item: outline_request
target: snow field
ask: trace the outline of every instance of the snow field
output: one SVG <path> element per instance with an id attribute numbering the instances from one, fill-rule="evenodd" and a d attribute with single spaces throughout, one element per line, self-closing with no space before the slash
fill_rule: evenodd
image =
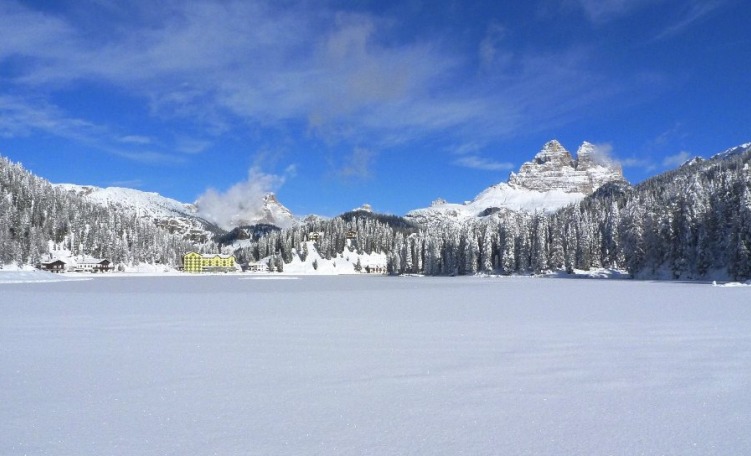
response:
<path id="1" fill-rule="evenodd" d="M 315 275 L 341 275 L 362 274 L 356 270 L 356 263 L 360 260 L 361 271 L 364 273 L 366 267 L 379 267 L 385 271 L 387 262 L 387 258 L 385 254 L 381 253 L 357 253 L 356 251 L 346 248 L 334 258 L 326 259 L 319 254 L 314 242 L 305 241 L 308 253 L 303 261 L 295 248 L 292 261 L 284 264 L 284 274 Z"/>
<path id="2" fill-rule="evenodd" d="M 243 280 L 237 276 L 212 276 L 195 279 L 183 277 L 127 277 L 82 282 L 13 284 L 0 286 L 0 455 L 142 454 L 243 455 L 305 454 L 310 455 L 359 454 L 377 455 L 612 454 L 722 455 L 751 453 L 748 425 L 751 420 L 751 288 L 697 284 L 525 278 L 477 278 L 301 277 L 296 280 Z"/>
<path id="3" fill-rule="evenodd" d="M 0 285 L 11 284 L 44 283 L 63 282 L 81 280 L 91 280 L 91 274 L 82 275 L 80 274 L 56 274 L 48 272 L 36 270 L 31 268 L 16 268 L 10 269 L 7 265 L 0 272 Z"/>

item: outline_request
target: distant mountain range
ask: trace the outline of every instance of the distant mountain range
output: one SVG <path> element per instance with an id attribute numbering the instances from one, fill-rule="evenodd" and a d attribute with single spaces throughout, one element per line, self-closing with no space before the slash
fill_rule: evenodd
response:
<path id="1" fill-rule="evenodd" d="M 469 202 L 458 204 L 437 200 L 430 208 L 411 210 L 405 217 L 416 224 L 425 224 L 437 221 L 460 221 L 472 217 L 482 217 L 501 210 L 522 211 L 551 211 L 582 199 L 604 184 L 611 182 L 625 182 L 620 166 L 597 153 L 593 144 L 585 142 L 578 149 L 576 159 L 555 139 L 546 144 L 530 161 L 523 164 L 517 173 L 512 173 L 508 182 L 496 184 L 486 189 Z M 67 184 L 55 184 L 58 188 L 74 193 L 94 203 L 104 206 L 117 206 L 140 217 L 149 218 L 181 234 L 191 233 L 195 236 L 203 233 L 209 238 L 219 230 L 212 221 L 211 214 L 195 203 L 185 203 L 153 193 L 128 188 L 112 187 L 103 188 L 85 185 Z M 281 203 L 273 193 L 266 193 L 260 201 L 251 201 L 231 217 L 237 227 L 247 227 L 257 225 L 272 225 L 282 229 L 289 228 L 305 222 Z"/>
<path id="2" fill-rule="evenodd" d="M 194 240 L 211 240 L 215 234 L 224 232 L 211 219 L 211 215 L 203 212 L 201 207 L 194 203 L 183 203 L 156 193 L 121 187 L 111 187 L 103 188 L 94 186 L 70 184 L 55 184 L 55 187 L 77 195 L 90 202 L 105 207 L 113 206 L 139 217 L 153 220 L 157 225 L 167 228 L 170 232 L 182 234 Z M 244 212 L 236 214 L 233 218 L 237 220 L 238 226 L 271 225 L 281 228 L 289 228 L 301 222 L 289 210 L 279 202 L 273 192 L 263 196 L 262 201 L 250 203 Z"/>
<path id="3" fill-rule="evenodd" d="M 529 161 L 524 163 L 517 172 L 511 173 L 508 181 L 490 186 L 470 201 L 455 204 L 438 198 L 430 207 L 409 211 L 405 216 L 410 222 L 425 226 L 433 223 L 448 222 L 460 222 L 473 218 L 480 218 L 507 211 L 533 213 L 537 211 L 551 212 L 583 199 L 604 185 L 610 183 L 629 185 L 623 176 L 621 166 L 597 150 L 596 146 L 586 141 L 578 148 L 575 158 L 558 140 L 551 140 Z M 115 205 L 143 217 L 150 218 L 178 233 L 203 233 L 209 238 L 220 230 L 211 220 L 211 216 L 194 203 L 184 203 L 155 193 L 117 187 L 101 188 L 87 185 L 57 184 L 59 188 L 72 192 L 102 206 Z M 267 193 L 258 201 L 249 202 L 244 208 L 232 217 L 238 228 L 270 225 L 284 230 L 319 218 L 314 216 L 303 218 L 295 215 L 279 201 L 274 193 Z M 750 142 L 716 154 L 713 158 L 727 157 L 747 151 L 751 146 Z"/>
<path id="4" fill-rule="evenodd" d="M 405 217 L 375 214 L 367 206 L 330 219 L 312 216 L 297 218 L 270 193 L 222 211 L 224 219 L 238 222 L 237 229 L 219 228 L 208 209 L 135 189 L 95 187 L 69 184 L 53 185 L 0 156 L 0 263 L 35 264 L 54 251 L 108 258 L 123 267 L 145 263 L 177 267 L 184 253 L 191 250 L 233 252 L 242 263 L 267 262 L 272 270 L 282 270 L 291 263 L 302 269 L 359 271 L 369 265 L 378 272 L 427 274 L 524 273 L 600 268 L 626 269 L 633 277 L 692 278 L 751 278 L 751 143 L 733 147 L 706 160 L 697 157 L 674 169 L 632 187 L 623 177 L 620 167 L 585 141 L 573 157 L 558 141 L 550 141 L 505 182 L 490 186 L 470 201 L 460 204 L 437 200 L 431 207 L 410 211 Z"/>

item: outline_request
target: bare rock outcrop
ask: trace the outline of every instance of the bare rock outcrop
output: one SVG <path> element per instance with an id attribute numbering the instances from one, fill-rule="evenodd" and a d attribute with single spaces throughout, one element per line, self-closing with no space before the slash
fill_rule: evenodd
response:
<path id="1" fill-rule="evenodd" d="M 602 154 L 591 143 L 585 142 L 578 148 L 576 160 L 557 140 L 547 142 L 532 160 L 523 164 L 518 173 L 511 173 L 508 184 L 540 192 L 547 192 L 553 190 L 558 190 L 568 193 L 592 194 L 597 188 L 607 183 L 617 181 L 624 181 L 621 167 Z"/>

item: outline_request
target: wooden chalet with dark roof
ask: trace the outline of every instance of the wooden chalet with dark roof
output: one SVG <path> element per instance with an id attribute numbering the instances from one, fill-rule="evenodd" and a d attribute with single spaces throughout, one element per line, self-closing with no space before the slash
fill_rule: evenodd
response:
<path id="1" fill-rule="evenodd" d="M 54 258 L 49 260 L 42 262 L 38 265 L 38 269 L 45 271 L 56 273 L 64 273 L 66 270 L 66 264 L 62 259 Z"/>

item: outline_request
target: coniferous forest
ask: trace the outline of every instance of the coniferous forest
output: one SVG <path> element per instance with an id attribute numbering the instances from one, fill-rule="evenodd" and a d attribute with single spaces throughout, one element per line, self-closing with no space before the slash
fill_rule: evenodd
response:
<path id="1" fill-rule="evenodd" d="M 623 183 L 607 184 L 580 202 L 551 213 L 516 212 L 504 209 L 485 211 L 488 215 L 459 222 L 455 220 L 434 221 L 423 227 L 405 218 L 355 211 L 327 220 L 315 219 L 286 230 L 263 229 L 234 253 L 240 263 L 268 260 L 279 271 L 297 255 L 305 257 L 308 241 L 314 239 L 319 255 L 330 259 L 346 249 L 387 254 L 389 272 L 395 274 L 411 273 L 432 275 L 523 274 L 608 268 L 625 270 L 635 278 L 703 279 L 721 277 L 742 280 L 751 279 L 751 149 L 737 153 L 689 163 L 634 186 Z M 80 254 L 111 258 L 113 263 L 136 264 L 140 262 L 180 266 L 182 255 L 191 250 L 214 252 L 220 247 L 212 242 L 196 244 L 161 228 L 155 223 L 114 207 L 102 207 L 56 187 L 0 156 L 0 263 L 37 264 L 52 246 Z"/>
<path id="2" fill-rule="evenodd" d="M 238 251 L 238 255 L 249 262 L 273 255 L 288 263 L 294 250 L 314 232 L 326 233 L 316 244 L 320 254 L 329 259 L 345 248 L 346 233 L 352 231 L 357 235 L 351 246 L 365 253 L 385 252 L 389 259 L 388 270 L 395 274 L 461 275 L 483 273 L 515 274 L 612 268 L 625 270 L 635 278 L 701 279 L 718 276 L 741 280 L 751 278 L 751 189 L 750 150 L 740 154 L 708 160 L 696 160 L 678 169 L 655 177 L 633 187 L 622 183 L 607 184 L 582 201 L 552 213 L 528 213 L 505 210 L 489 211 L 490 215 L 459 223 L 450 220 L 419 227 L 402 218 L 378 218 L 366 212 L 352 212 L 336 218 L 273 233 Z"/>
<path id="3" fill-rule="evenodd" d="M 48 181 L 33 175 L 18 164 L 12 163 L 4 157 L 0 157 L 0 264 L 37 265 L 50 251 L 50 240 L 52 249 L 65 249 L 76 255 L 87 255 L 109 259 L 115 264 L 136 264 L 143 263 L 173 265 L 179 264 L 183 254 L 197 247 L 144 219 L 113 206 L 105 207 L 88 202 L 79 196 L 51 185 Z"/>

